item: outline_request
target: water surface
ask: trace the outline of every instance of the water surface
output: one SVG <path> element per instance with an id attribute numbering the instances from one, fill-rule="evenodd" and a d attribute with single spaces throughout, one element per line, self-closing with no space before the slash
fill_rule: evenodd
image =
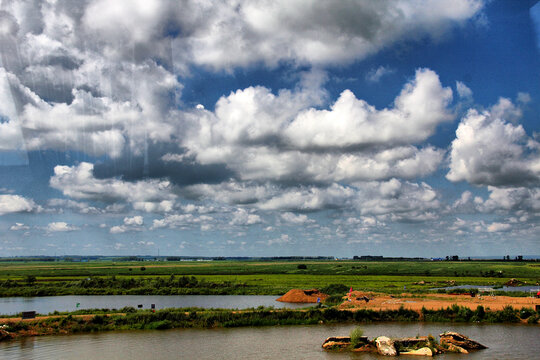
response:
<path id="1" fill-rule="evenodd" d="M 104 308 L 113 309 L 119 309 L 126 306 L 131 306 L 137 308 L 140 304 L 145 309 L 149 309 L 151 304 L 155 304 L 156 309 L 187 307 L 240 309 L 263 306 L 272 306 L 278 308 L 297 308 L 309 306 L 314 304 L 298 304 L 278 302 L 276 296 L 242 295 L 115 295 L 109 296 L 97 295 L 93 296 L 71 295 L 69 296 L 25 297 L 12 297 L 0 298 L 0 314 L 11 315 L 24 311 L 36 311 L 41 314 L 46 314 L 56 311 L 73 311 L 79 309 Z"/>
<path id="2" fill-rule="evenodd" d="M 27 339 L 0 343 L 0 359 L 25 359 L 48 360 L 57 359 L 90 360 L 129 359 L 133 360 L 162 359 L 314 359 L 382 359 L 382 357 L 369 354 L 337 353 L 328 353 L 322 350 L 321 345 L 325 338 L 336 335 L 347 335 L 355 325 L 317 325 L 313 326 L 280 326 L 272 327 L 221 329 L 177 329 L 162 331 L 131 331 L 76 335 L 36 337 Z M 458 331 L 484 344 L 490 348 L 466 355 L 454 354 L 437 356 L 437 359 L 535 359 L 540 353 L 540 326 L 530 325 L 471 325 L 406 323 L 388 323 L 386 324 L 361 324 L 365 334 L 371 338 L 380 335 L 386 335 L 392 337 L 400 337 L 432 334 L 437 338 L 440 333 L 447 330 Z"/>

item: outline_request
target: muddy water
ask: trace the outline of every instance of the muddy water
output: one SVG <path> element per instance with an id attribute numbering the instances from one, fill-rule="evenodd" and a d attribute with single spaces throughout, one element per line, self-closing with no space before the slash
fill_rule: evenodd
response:
<path id="1" fill-rule="evenodd" d="M 46 314 L 56 311 L 73 311 L 79 309 L 104 308 L 113 309 L 119 309 L 126 306 L 131 306 L 136 308 L 141 305 L 146 309 L 150 308 L 151 304 L 155 304 L 156 309 L 188 307 L 242 309 L 263 306 L 272 306 L 278 308 L 296 308 L 309 306 L 315 304 L 295 304 L 278 302 L 276 296 L 234 295 L 178 295 L 164 296 L 140 295 L 95 296 L 75 296 L 19 297 L 12 297 L 0 298 L 0 315 L 11 315 L 26 311 L 36 311 L 41 314 Z"/>
<path id="2" fill-rule="evenodd" d="M 377 356 L 368 354 L 328 353 L 321 350 L 321 344 L 326 337 L 337 335 L 347 335 L 355 325 L 337 325 L 333 326 L 318 325 L 314 326 L 289 326 L 203 330 L 199 329 L 178 329 L 162 331 L 134 331 L 62 336 L 36 337 L 23 340 L 0 343 L 0 359 L 69 359 L 80 360 L 131 359 L 135 360 L 158 359 L 344 359 L 383 359 Z M 361 324 L 365 334 L 371 338 L 380 335 L 400 337 L 432 334 L 436 336 L 446 330 L 458 331 L 486 345 L 488 349 L 465 355 L 454 354 L 438 356 L 439 359 L 540 359 L 540 326 L 532 325 L 469 325 L 402 323 L 390 323 L 388 324 Z"/>

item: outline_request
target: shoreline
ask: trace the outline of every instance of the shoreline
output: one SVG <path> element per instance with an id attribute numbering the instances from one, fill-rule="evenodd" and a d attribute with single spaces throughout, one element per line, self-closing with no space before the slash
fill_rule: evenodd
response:
<path id="1" fill-rule="evenodd" d="M 10 317 L 0 318 L 0 341 L 11 340 L 34 336 L 57 335 L 122 330 L 155 330 L 179 328 L 220 328 L 253 326 L 304 325 L 348 323 L 399 322 L 419 322 L 430 323 L 443 322 L 464 324 L 468 323 L 475 324 L 506 323 L 539 325 L 540 313 L 526 308 L 518 309 L 508 306 L 501 310 L 484 309 L 481 305 L 475 311 L 455 304 L 450 307 L 433 310 L 416 311 L 402 307 L 396 310 L 375 310 L 359 308 L 353 309 L 321 308 L 299 309 L 276 309 L 272 308 L 239 310 L 219 309 L 165 309 L 156 311 L 125 308 L 120 312 L 113 310 L 106 312 L 97 309 L 67 313 L 59 315 L 40 316 L 35 319 L 23 319 Z"/>

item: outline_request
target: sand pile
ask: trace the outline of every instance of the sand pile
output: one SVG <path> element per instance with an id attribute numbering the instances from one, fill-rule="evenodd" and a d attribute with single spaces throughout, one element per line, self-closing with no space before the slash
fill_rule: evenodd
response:
<path id="1" fill-rule="evenodd" d="M 299 289 L 292 289 L 276 300 L 281 302 L 300 303 L 316 303 L 318 298 L 322 303 L 329 295 L 320 292 L 316 289 L 305 290 Z"/>

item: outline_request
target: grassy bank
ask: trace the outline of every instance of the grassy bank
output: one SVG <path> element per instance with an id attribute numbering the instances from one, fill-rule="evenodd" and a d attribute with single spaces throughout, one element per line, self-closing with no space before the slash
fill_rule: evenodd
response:
<path id="1" fill-rule="evenodd" d="M 396 294 L 404 291 L 416 293 L 427 292 L 432 288 L 454 285 L 465 285 L 502 286 L 512 278 L 517 279 L 518 283 L 535 285 L 540 282 L 540 264 L 535 262 L 494 262 L 442 261 L 438 262 L 418 261 L 373 262 L 351 261 L 312 261 L 308 262 L 290 261 L 222 261 L 200 262 L 118 262 L 97 261 L 85 263 L 57 262 L 0 262 L 0 296 L 92 295 L 145 294 L 181 295 L 185 294 L 276 295 L 284 293 L 292 288 L 321 288 L 331 284 L 344 284 L 355 289 Z M 184 279 L 185 284 L 178 283 L 179 279 Z"/>
<path id="2" fill-rule="evenodd" d="M 531 309 L 526 308 L 519 310 L 508 307 L 500 311 L 491 311 L 480 306 L 475 311 L 455 305 L 446 309 L 414 311 L 405 309 L 376 311 L 372 310 L 349 311 L 332 308 L 313 308 L 301 310 L 288 310 L 268 308 L 261 308 L 238 311 L 214 309 L 166 309 L 153 312 L 146 310 L 136 310 L 132 308 L 125 308 L 118 310 L 121 314 L 106 315 L 114 311 L 106 309 L 81 311 L 29 321 L 12 321 L 5 324 L 2 328 L 4 339 L 28 336 L 80 333 L 117 330 L 169 329 L 174 328 L 203 328 L 282 325 L 307 325 L 325 323 L 359 323 L 389 321 L 411 322 L 415 321 L 436 322 L 454 322 L 519 323 L 522 319 L 532 323 L 538 323 L 539 314 Z M 83 316 L 90 312 L 94 315 Z"/>

